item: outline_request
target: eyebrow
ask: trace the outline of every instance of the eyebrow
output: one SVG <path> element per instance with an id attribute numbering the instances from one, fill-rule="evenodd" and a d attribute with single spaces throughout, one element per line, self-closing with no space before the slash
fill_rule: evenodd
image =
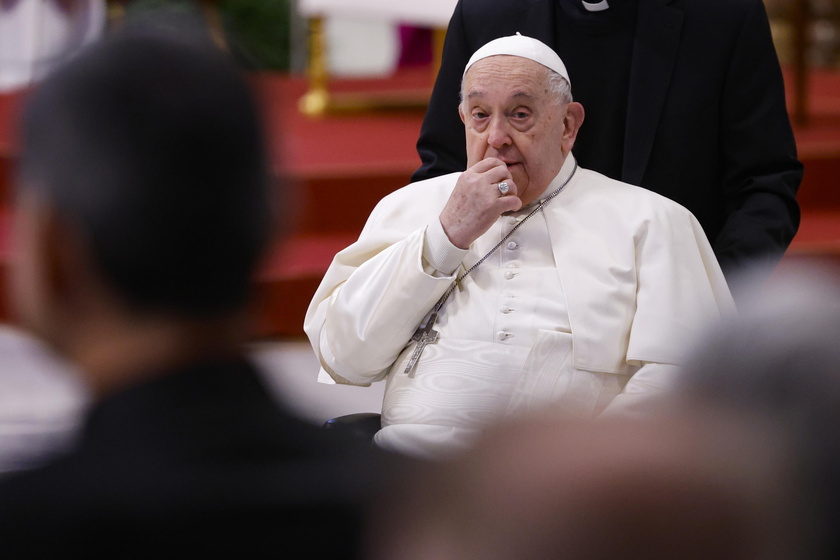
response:
<path id="1" fill-rule="evenodd" d="M 511 100 L 520 99 L 532 100 L 536 99 L 536 96 L 530 93 L 523 91 L 517 91 L 507 98 Z M 467 99 L 479 98 L 484 97 L 485 93 L 481 90 L 472 89 L 467 94 Z"/>

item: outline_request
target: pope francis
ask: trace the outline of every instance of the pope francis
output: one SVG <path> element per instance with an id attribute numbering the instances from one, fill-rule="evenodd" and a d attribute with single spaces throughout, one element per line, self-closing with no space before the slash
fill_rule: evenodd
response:
<path id="1" fill-rule="evenodd" d="M 732 298 L 702 228 L 688 210 L 661 196 L 578 167 L 571 150 L 584 117 L 584 107 L 572 100 L 569 76 L 557 53 L 535 39 L 517 35 L 493 40 L 475 52 L 465 68 L 459 112 L 465 126 L 468 170 L 411 184 L 385 197 L 374 209 L 357 241 L 336 256 L 308 308 L 304 328 L 322 365 L 322 381 L 363 385 L 386 379 L 381 429 L 374 438 L 377 444 L 402 453 L 427 458 L 445 458 L 470 445 L 489 423 L 545 405 L 579 416 L 642 413 L 678 374 L 687 348 L 707 323 L 733 310 Z"/>

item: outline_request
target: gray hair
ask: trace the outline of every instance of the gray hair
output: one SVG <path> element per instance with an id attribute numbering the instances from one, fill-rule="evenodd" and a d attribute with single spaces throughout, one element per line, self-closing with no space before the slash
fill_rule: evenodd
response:
<path id="1" fill-rule="evenodd" d="M 547 84 L 549 93 L 554 95 L 558 104 L 567 104 L 573 101 L 570 83 L 561 75 L 557 72 L 549 68 L 545 67 Z M 462 104 L 464 100 L 464 93 L 466 72 L 462 79 L 459 97 Z"/>
<path id="2" fill-rule="evenodd" d="M 555 71 L 547 68 L 547 79 L 549 90 L 549 92 L 553 93 L 561 104 L 567 104 L 573 102 L 573 98 L 570 83 L 565 78 Z"/>

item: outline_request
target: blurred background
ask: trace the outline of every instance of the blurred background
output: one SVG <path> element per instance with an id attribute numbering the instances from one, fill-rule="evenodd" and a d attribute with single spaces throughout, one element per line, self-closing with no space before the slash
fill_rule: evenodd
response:
<path id="1" fill-rule="evenodd" d="M 220 47 L 229 51 L 249 76 L 264 111 L 265 128 L 277 180 L 294 185 L 294 191 L 277 201 L 296 207 L 294 232 L 288 240 L 276 244 L 259 277 L 260 297 L 254 311 L 258 319 L 252 345 L 253 355 L 263 363 L 278 397 L 314 423 L 349 412 L 379 411 L 383 389 L 317 385 L 318 366 L 301 330 L 306 307 L 334 253 L 354 241 L 373 205 L 384 195 L 406 184 L 419 162 L 414 146 L 434 77 L 442 41 L 455 0 L 398 1 L 356 0 L 0 0 L 0 289 L 5 290 L 7 267 L 12 255 L 9 239 L 16 146 L 16 122 L 26 96 L 49 71 L 84 45 L 135 18 L 162 7 L 194 13 L 206 22 L 207 31 Z M 805 174 L 799 197 L 803 213 L 801 229 L 779 268 L 785 270 L 815 261 L 840 262 L 840 0 L 765 0 L 786 82 L 789 109 Z M 6 300 L 0 303 L 0 436 L 0 444 L 33 440 L 28 417 L 40 410 L 58 437 L 70 428 L 86 395 L 64 373 L 65 367 L 17 329 Z"/>

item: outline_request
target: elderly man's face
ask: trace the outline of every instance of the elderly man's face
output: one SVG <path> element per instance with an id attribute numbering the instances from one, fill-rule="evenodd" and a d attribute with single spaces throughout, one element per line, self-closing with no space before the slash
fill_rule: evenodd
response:
<path id="1" fill-rule="evenodd" d="M 506 163 L 518 190 L 523 206 L 537 199 L 557 174 L 573 144 L 579 124 L 575 119 L 569 120 L 569 107 L 574 105 L 582 111 L 580 104 L 562 104 L 548 88 L 548 70 L 538 63 L 521 57 L 498 55 L 480 60 L 473 64 L 466 74 L 464 86 L 464 101 L 458 109 L 465 124 L 468 167 L 488 157 L 495 157 Z"/>

